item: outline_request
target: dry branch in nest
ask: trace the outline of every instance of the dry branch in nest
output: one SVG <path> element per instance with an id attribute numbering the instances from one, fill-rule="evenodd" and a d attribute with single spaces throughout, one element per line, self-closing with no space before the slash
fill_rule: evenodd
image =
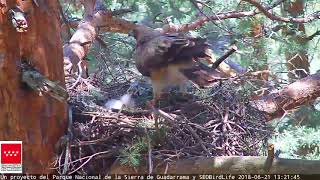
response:
<path id="1" fill-rule="evenodd" d="M 95 100 L 92 99 L 86 102 L 86 98 L 82 98 L 81 101 L 73 100 L 73 104 L 79 107 L 75 113 L 72 129 L 73 138 L 70 142 L 71 153 L 67 172 L 72 173 L 74 172 L 82 174 L 93 173 L 107 173 L 106 171 L 117 158 L 124 164 L 136 166 L 135 161 L 143 162 L 147 160 L 151 165 L 153 161 L 161 161 L 166 162 L 175 161 L 176 159 L 197 157 L 230 156 L 234 155 L 241 156 L 252 156 L 260 155 L 265 145 L 266 140 L 270 133 L 265 124 L 266 120 L 264 115 L 255 109 L 251 107 L 242 95 L 235 91 L 235 86 L 231 83 L 226 83 L 222 86 L 219 86 L 209 92 L 204 96 L 200 96 L 190 95 L 192 98 L 186 99 L 174 95 L 163 101 L 159 108 L 153 111 L 145 108 L 143 104 L 133 109 L 123 109 L 119 112 L 108 111 L 103 107 L 97 105 L 93 108 Z M 65 156 L 63 151 L 57 161 L 56 168 L 62 168 Z M 160 131 L 156 132 L 154 128 L 155 117 L 160 119 Z M 133 98 L 141 100 L 139 95 L 133 95 Z M 91 104 L 91 107 L 82 104 Z"/>
<path id="2" fill-rule="evenodd" d="M 171 115 L 172 119 L 168 125 L 168 127 L 175 127 L 170 129 L 171 135 L 167 142 L 169 149 L 180 149 L 180 152 L 186 156 L 212 156 L 237 155 L 241 156 L 246 155 L 258 155 L 261 146 L 269 133 L 265 125 L 265 118 L 263 114 L 248 105 L 248 102 L 238 94 L 232 90 L 232 85 L 225 85 L 222 87 L 218 87 L 211 92 L 209 96 L 196 101 L 183 104 L 177 109 L 171 111 Z"/>

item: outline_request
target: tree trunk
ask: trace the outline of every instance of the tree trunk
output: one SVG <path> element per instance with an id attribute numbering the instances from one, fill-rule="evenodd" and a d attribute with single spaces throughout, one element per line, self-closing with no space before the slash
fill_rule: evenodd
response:
<path id="1" fill-rule="evenodd" d="M 0 140 L 22 140 L 23 149 L 23 173 L 50 173 L 49 163 L 52 163 L 54 156 L 54 145 L 64 132 L 66 124 L 66 103 L 58 101 L 48 96 L 39 96 L 39 94 L 21 83 L 21 69 L 19 65 L 22 58 L 27 61 L 44 76 L 53 81 L 59 81 L 64 87 L 63 57 L 60 33 L 58 6 L 57 1 L 48 0 L 42 1 L 37 5 L 32 1 L 11 0 L 6 2 L 5 11 L 0 12 L 0 111 Z M 31 12 L 26 17 L 28 24 L 27 32 L 17 32 L 8 18 L 8 10 L 15 7 L 17 4 L 25 12 Z"/>

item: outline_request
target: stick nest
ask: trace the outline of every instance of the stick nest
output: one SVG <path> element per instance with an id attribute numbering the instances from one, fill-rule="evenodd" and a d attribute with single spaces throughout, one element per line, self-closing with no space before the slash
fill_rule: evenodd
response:
<path id="1" fill-rule="evenodd" d="M 266 146 L 266 141 L 271 133 L 266 124 L 266 118 L 264 114 L 250 106 L 246 96 L 237 90 L 237 86 L 230 82 L 226 82 L 216 87 L 206 91 L 192 90 L 193 94 L 189 94 L 187 98 L 182 98 L 174 92 L 160 102 L 158 108 L 152 110 L 146 107 L 146 101 L 152 99 L 151 87 L 141 82 L 137 87 L 145 87 L 142 93 L 135 90 L 132 96 L 135 106 L 128 108 L 124 108 L 120 111 L 109 110 L 104 107 L 105 100 L 101 97 L 113 98 L 126 94 L 128 89 L 132 89 L 132 83 L 124 83 L 104 89 L 99 93 L 89 88 L 70 92 L 73 114 L 68 135 L 63 139 L 67 139 L 67 146 L 60 144 L 59 152 L 55 166 L 59 173 L 76 173 L 80 174 L 101 173 L 106 173 L 114 161 L 118 160 L 123 164 L 137 167 L 142 161 L 153 160 L 173 161 L 177 159 L 194 157 L 229 156 L 253 156 L 262 155 Z M 159 131 L 155 130 L 155 119 L 159 120 Z"/>

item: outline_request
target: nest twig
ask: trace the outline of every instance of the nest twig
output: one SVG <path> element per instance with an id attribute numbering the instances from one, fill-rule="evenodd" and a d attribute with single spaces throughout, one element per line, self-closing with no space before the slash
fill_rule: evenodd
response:
<path id="1" fill-rule="evenodd" d="M 133 141 L 136 137 L 148 137 L 147 147 L 146 151 L 141 152 L 151 168 L 152 166 L 152 159 L 159 159 L 168 162 L 178 158 L 224 156 L 254 156 L 261 155 L 262 148 L 266 146 L 266 141 L 270 133 L 266 126 L 266 117 L 260 112 L 249 105 L 247 98 L 243 97 L 241 93 L 235 91 L 234 83 L 226 83 L 223 85 L 211 90 L 204 96 L 196 96 L 190 100 L 182 102 L 178 100 L 174 100 L 170 103 L 159 109 L 149 110 L 143 106 L 132 109 L 125 109 L 120 112 L 113 112 L 95 104 L 93 99 L 74 99 L 73 102 L 78 107 L 78 111 L 74 113 L 76 118 L 73 127 L 73 140 L 71 143 L 72 156 L 70 162 L 68 173 L 98 173 L 105 172 L 114 160 L 121 154 L 122 150 L 129 146 L 134 146 Z M 160 130 L 166 132 L 159 137 L 155 138 L 148 133 L 155 132 L 154 125 L 154 114 L 158 115 L 160 122 Z M 94 161 L 89 161 L 96 157 L 96 153 L 111 151 L 114 153 Z M 130 86 L 122 84 L 121 87 L 128 87 Z M 85 159 L 79 160 L 84 157 L 90 157 Z"/>

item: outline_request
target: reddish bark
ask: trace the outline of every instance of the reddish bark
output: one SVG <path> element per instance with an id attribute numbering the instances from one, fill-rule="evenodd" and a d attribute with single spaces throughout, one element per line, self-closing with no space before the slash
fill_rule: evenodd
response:
<path id="1" fill-rule="evenodd" d="M 0 14 L 0 24 L 3 36 L 1 36 L 3 42 L 0 53 L 0 140 L 22 140 L 23 144 L 23 167 L 25 173 L 50 173 L 49 164 L 53 161 L 54 153 L 54 145 L 64 132 L 66 123 L 66 103 L 62 103 L 50 97 L 40 96 L 34 91 L 22 85 L 19 64 L 22 57 L 26 59 L 41 73 L 53 81 L 60 81 L 64 86 L 63 62 L 62 45 L 60 35 L 60 28 L 58 18 L 58 10 L 57 1 L 47 1 L 38 7 L 30 1 L 12 1 L 6 1 L 8 9 L 13 8 L 17 3 L 21 5 L 22 9 L 26 11 L 31 10 L 27 18 L 29 26 L 28 31 L 24 33 L 19 33 L 12 27 L 11 23 L 8 19 L 7 12 Z"/>
<path id="2" fill-rule="evenodd" d="M 283 116 L 285 112 L 296 108 L 300 106 L 312 103 L 316 98 L 320 96 L 320 73 L 316 73 L 318 74 L 311 75 L 305 78 L 299 80 L 276 92 L 267 95 L 258 100 L 252 102 L 252 105 L 256 107 L 267 114 L 270 120 Z"/>
<path id="3" fill-rule="evenodd" d="M 110 32 L 127 33 L 131 30 L 136 26 L 135 24 L 125 20 L 119 18 L 113 17 L 114 14 L 120 12 L 114 12 L 102 9 L 96 10 L 92 7 L 97 7 L 97 3 L 100 1 L 91 0 L 89 1 L 84 1 L 85 13 L 84 19 L 80 23 L 77 28 L 77 31 L 73 35 L 68 44 L 64 45 L 64 53 L 65 73 L 68 74 L 72 71 L 71 70 L 75 71 L 78 63 L 83 60 L 97 36 L 98 30 L 99 28 L 101 31 Z"/>

